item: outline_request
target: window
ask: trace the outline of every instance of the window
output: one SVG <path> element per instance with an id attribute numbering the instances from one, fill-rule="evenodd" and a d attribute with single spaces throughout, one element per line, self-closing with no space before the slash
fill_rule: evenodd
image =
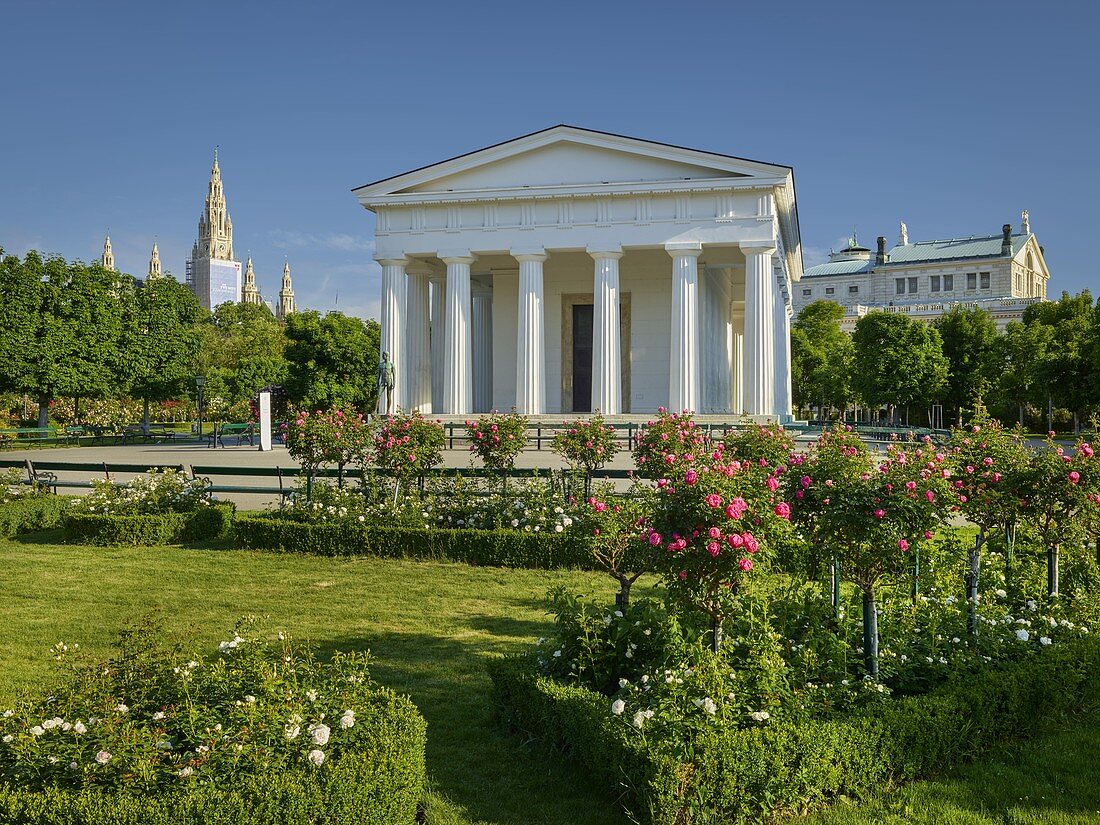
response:
<path id="1" fill-rule="evenodd" d="M 940 292 L 940 276 L 934 275 L 930 277 L 930 291 L 936 293 Z"/>
<path id="2" fill-rule="evenodd" d="M 832 287 L 827 287 L 826 290 L 826 295 L 833 295 L 835 291 L 836 290 Z"/>
<path id="3" fill-rule="evenodd" d="M 858 286 L 856 285 L 849 285 L 848 290 L 849 294 L 858 294 Z"/>
<path id="4" fill-rule="evenodd" d="M 908 282 L 909 294 L 916 294 L 918 290 L 918 277 L 909 277 Z"/>
<path id="5" fill-rule="evenodd" d="M 896 294 L 901 295 L 905 293 L 905 278 L 897 278 L 896 281 Z"/>
<path id="6" fill-rule="evenodd" d="M 953 274 L 947 274 L 943 276 L 943 283 L 944 291 L 950 292 L 953 291 Z"/>
<path id="7" fill-rule="evenodd" d="M 803 297 L 810 297 L 812 293 L 811 289 L 803 289 L 802 292 Z"/>
<path id="8" fill-rule="evenodd" d="M 966 286 L 967 290 L 975 290 L 977 287 L 977 273 L 966 273 Z"/>
<path id="9" fill-rule="evenodd" d="M 980 275 L 980 289 L 990 289 L 990 272 L 981 272 Z"/>

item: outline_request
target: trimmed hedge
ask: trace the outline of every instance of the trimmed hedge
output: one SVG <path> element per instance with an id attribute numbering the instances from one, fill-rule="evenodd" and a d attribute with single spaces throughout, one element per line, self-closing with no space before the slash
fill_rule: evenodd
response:
<path id="1" fill-rule="evenodd" d="M 0 537 L 9 537 L 22 533 L 57 528 L 61 523 L 62 516 L 70 502 L 71 498 L 48 495 L 36 495 L 7 502 L 0 504 Z"/>
<path id="2" fill-rule="evenodd" d="M 232 504 L 220 503 L 188 513 L 169 513 L 137 515 L 114 515 L 94 513 L 66 513 L 63 518 L 65 540 L 100 545 L 154 546 L 226 537 L 231 531 L 235 510 Z"/>
<path id="3" fill-rule="evenodd" d="M 649 743 L 610 715 L 609 699 L 599 693 L 532 674 L 526 657 L 491 660 L 489 666 L 499 718 L 507 727 L 555 746 L 565 746 L 594 776 L 625 788 L 625 805 L 639 821 L 656 825 L 757 821 L 771 814 L 801 811 L 842 795 L 864 797 L 977 755 L 996 741 L 1026 733 L 1041 724 L 1100 704 L 1100 640 L 1089 639 L 1041 651 L 1040 655 L 943 686 L 925 696 L 902 698 L 836 720 L 776 723 L 760 728 L 718 730 L 697 738 L 692 762 L 684 764 L 658 742 Z"/>
<path id="4" fill-rule="evenodd" d="M 375 713 L 357 718 L 355 724 L 368 726 L 375 737 L 363 751 L 346 755 L 317 769 L 305 769 L 262 776 L 244 775 L 223 786 L 203 785 L 178 793 L 157 795 L 91 790 L 79 792 L 55 790 L 34 792 L 0 786 L 0 822 L 16 825 L 359 825 L 414 825 L 419 804 L 424 800 L 426 723 L 410 699 L 394 696 L 380 699 Z"/>
<path id="5" fill-rule="evenodd" d="M 238 516 L 235 521 L 236 547 L 243 548 L 333 556 L 373 556 L 457 561 L 473 565 L 547 569 L 573 568 L 594 569 L 594 564 L 586 543 L 575 534 L 546 532 L 534 533 L 511 530 L 437 529 L 374 526 L 351 522 L 307 523 L 263 514 Z"/>

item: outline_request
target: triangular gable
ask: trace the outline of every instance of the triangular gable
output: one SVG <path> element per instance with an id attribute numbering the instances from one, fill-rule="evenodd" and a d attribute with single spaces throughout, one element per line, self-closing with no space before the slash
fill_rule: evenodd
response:
<path id="1" fill-rule="evenodd" d="M 1022 265 L 1026 263 L 1028 252 L 1032 254 L 1033 260 L 1037 271 L 1041 272 L 1044 278 L 1049 280 L 1050 275 L 1041 246 L 1038 243 L 1034 235 L 1031 235 L 1017 253 L 1014 257 L 1014 260 Z"/>
<path id="2" fill-rule="evenodd" d="M 791 173 L 789 167 L 561 125 L 354 189 L 360 199 L 400 193 L 493 190 L 579 184 L 757 177 L 785 177 Z"/>

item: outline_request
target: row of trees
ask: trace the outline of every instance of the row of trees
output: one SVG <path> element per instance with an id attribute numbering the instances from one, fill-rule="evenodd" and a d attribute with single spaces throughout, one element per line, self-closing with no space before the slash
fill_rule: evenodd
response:
<path id="1" fill-rule="evenodd" d="M 266 306 L 226 303 L 207 313 L 188 288 L 169 277 L 141 281 L 103 267 L 30 252 L 22 259 L 0 251 L 0 392 L 30 396 L 38 405 L 38 426 L 47 426 L 51 400 L 72 397 L 78 421 L 80 399 L 134 398 L 144 400 L 147 420 L 149 403 L 189 398 L 195 392 L 195 376 L 206 376 L 205 395 L 228 406 L 249 400 L 263 386 L 284 385 L 293 404 L 311 407 L 351 405 L 367 410 L 373 406 L 379 335 L 378 323 L 334 313 L 301 312 L 280 323 Z"/>
<path id="2" fill-rule="evenodd" d="M 1100 409 L 1100 307 L 1087 290 L 1075 295 L 1064 293 L 1058 301 L 1033 304 L 1024 311 L 1023 323 L 1010 323 L 1002 334 L 988 311 L 957 305 L 931 325 L 898 313 L 874 312 L 859 319 L 850 338 L 839 329 L 844 310 L 834 302 L 818 301 L 804 308 L 792 327 L 792 374 L 795 404 L 801 409 L 844 410 L 855 403 L 874 408 L 927 410 L 932 403 L 941 403 L 954 422 L 976 397 L 982 397 L 998 417 L 1026 424 L 1029 415 L 1041 416 L 1050 407 L 1072 416 L 1075 432 L 1086 417 Z"/>

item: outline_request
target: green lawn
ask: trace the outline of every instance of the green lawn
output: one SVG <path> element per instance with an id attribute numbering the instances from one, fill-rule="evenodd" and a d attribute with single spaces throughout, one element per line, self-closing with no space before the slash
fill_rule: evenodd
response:
<path id="1" fill-rule="evenodd" d="M 482 665 L 487 655 L 522 650 L 551 628 L 542 597 L 557 583 L 613 601 L 611 581 L 597 574 L 476 568 L 462 565 L 368 559 L 342 560 L 208 549 L 93 548 L 33 542 L 56 538 L 51 534 L 0 545 L 0 704 L 37 685 L 48 671 L 46 651 L 55 641 L 77 642 L 92 652 L 104 652 L 119 627 L 157 609 L 170 630 L 188 633 L 211 645 L 226 637 L 236 618 L 250 614 L 267 617 L 272 628 L 284 628 L 327 649 L 370 649 L 376 660 L 372 671 L 380 681 L 411 695 L 428 721 L 429 822 L 438 825 L 549 823 L 556 825 L 625 823 L 612 788 L 600 788 L 563 758 L 498 733 L 491 724 L 489 684 Z M 1100 822 L 1100 776 L 1095 755 L 1100 753 L 1100 720 L 1093 720 L 961 770 L 950 781 L 921 783 L 860 808 L 841 806 L 807 823 L 1061 823 Z"/>

